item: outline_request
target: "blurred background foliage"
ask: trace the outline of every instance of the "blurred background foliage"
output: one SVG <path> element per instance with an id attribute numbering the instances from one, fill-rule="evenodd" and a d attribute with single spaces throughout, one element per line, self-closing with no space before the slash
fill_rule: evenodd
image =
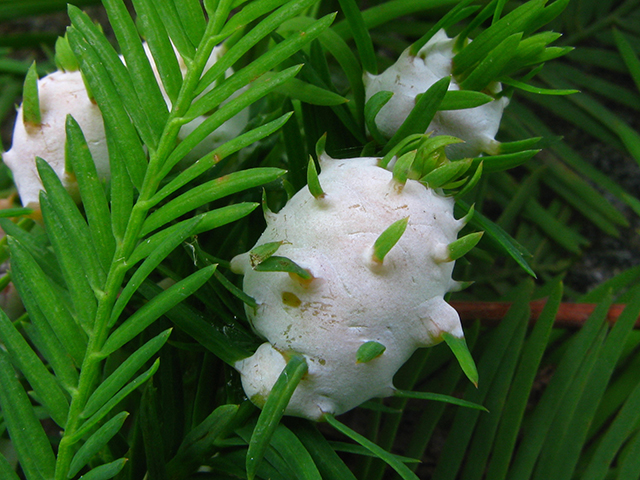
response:
<path id="1" fill-rule="evenodd" d="M 329 425 L 285 417 L 269 438 L 253 439 L 267 443 L 265 459 L 256 473 L 259 478 L 375 479 L 417 476 L 424 479 L 640 479 L 640 331 L 633 328 L 640 311 L 640 1 L 571 0 L 549 29 L 564 34 L 554 44 L 575 48 L 566 56 L 549 62 L 531 78 L 529 91 L 515 89 L 497 138 L 506 143 L 537 136 L 540 152 L 521 167 L 484 175 L 478 186 L 463 199 L 519 242 L 535 279 L 504 253 L 504 248 L 489 234 L 456 268 L 454 279 L 474 281 L 473 286 L 452 296 L 451 301 L 514 303 L 499 325 L 483 321 L 482 314 L 470 314 L 464 327 L 480 372 L 480 389 L 469 386 L 445 345 L 419 351 L 396 376 L 399 389 L 454 395 L 484 405 L 489 413 L 430 401 L 395 398 L 371 402 L 339 418 L 353 430 L 345 436 Z M 171 312 L 146 333 L 146 340 L 172 325 L 180 329 L 160 352 L 161 366 L 150 383 L 122 404 L 134 418 L 88 464 L 97 468 L 123 456 L 130 460 L 115 478 L 246 478 L 245 459 L 259 411 L 244 401 L 235 373 L 224 364 L 203 333 L 185 328 L 190 314 L 225 329 L 229 342 L 251 351 L 258 341 L 245 327 L 232 328 L 243 315 L 240 302 L 229 297 L 226 284 L 239 281 L 224 269 L 230 256 L 251 246 L 262 229 L 259 211 L 234 224 L 193 238 L 161 263 L 151 278 L 180 280 L 193 272 L 194 267 L 220 262 L 222 272 L 179 310 Z M 288 110 L 296 112 L 281 134 L 264 140 L 241 159 L 233 157 L 210 175 L 251 166 L 287 166 L 287 184 L 269 184 L 266 197 L 274 211 L 305 182 L 307 160 L 318 137 L 328 129 L 328 152 L 337 157 L 358 156 L 365 144 L 338 105 L 317 105 L 280 97 L 255 105 L 255 124 Z M 4 149 L 10 145 L 10 132 L 26 72 L 35 58 L 41 75 L 54 70 L 53 45 L 67 25 L 66 2 L 54 0 L 0 0 L 0 111 Z M 458 2 L 450 0 L 359 1 L 376 53 L 382 71 Z M 353 95 L 346 65 L 327 53 L 330 45 L 313 42 L 305 60 L 327 68 L 328 89 L 339 95 Z M 599 305 L 580 327 L 565 327 L 557 319 L 561 301 Z M 21 472 L 2 420 L 0 449 L 7 464 Z M 158 293 L 154 284 L 145 284 L 127 307 L 131 312 Z M 357 53 L 347 22 L 341 13 L 331 29 Z M 89 12 L 111 34 L 98 1 L 71 1 Z M 0 197 L 9 198 L 14 190 L 7 169 L 0 171 Z M 530 326 L 531 300 L 550 299 L 534 326 Z M 607 323 L 610 304 L 629 304 L 613 328 Z M 342 9 L 337 0 L 320 1 L 314 17 Z M 38 409 L 55 449 L 58 428 Z M 540 95 L 534 89 L 579 89 L 574 95 Z M 354 430 L 394 455 L 386 455 L 355 436 Z M 128 352 L 115 352 L 108 362 L 115 367 L 127 357 Z M 233 200 L 256 199 L 254 194 L 241 193 Z M 505 8 L 514 9 L 520 2 L 506 2 Z"/>

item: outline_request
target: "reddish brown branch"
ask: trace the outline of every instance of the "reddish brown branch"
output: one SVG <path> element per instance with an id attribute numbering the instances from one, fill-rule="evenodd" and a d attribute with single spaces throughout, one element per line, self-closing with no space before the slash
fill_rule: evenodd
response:
<path id="1" fill-rule="evenodd" d="M 486 302 L 464 301 L 455 301 L 450 303 L 459 313 L 462 321 L 480 320 L 489 324 L 494 324 L 503 319 L 510 307 L 512 303 L 504 302 Z M 555 326 L 563 328 L 580 328 L 595 309 L 597 304 L 575 303 L 561 303 L 555 321 Z M 610 308 L 607 314 L 607 320 L 610 324 L 614 324 L 626 306 L 623 304 L 614 304 Z M 538 319 L 547 300 L 534 301 L 530 303 L 531 313 L 530 320 L 533 322 Z M 635 325 L 635 329 L 640 329 L 640 316 Z"/>

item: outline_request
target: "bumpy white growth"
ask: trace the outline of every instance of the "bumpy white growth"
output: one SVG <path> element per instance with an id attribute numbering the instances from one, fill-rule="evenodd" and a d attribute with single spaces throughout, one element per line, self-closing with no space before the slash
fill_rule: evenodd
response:
<path id="1" fill-rule="evenodd" d="M 366 100 L 381 91 L 389 91 L 394 93 L 393 97 L 380 111 L 376 118 L 376 124 L 381 134 L 388 138 L 392 137 L 407 117 L 415 105 L 417 96 L 426 92 L 435 82 L 451 75 L 452 69 L 453 50 L 455 39 L 449 38 L 444 30 L 440 30 L 424 46 L 415 57 L 409 54 L 409 48 L 403 52 L 397 62 L 380 75 L 365 74 Z M 508 102 L 507 97 L 501 97 L 484 105 L 472 109 L 441 111 L 436 114 L 427 131 L 437 135 L 450 135 L 462 139 L 466 143 L 447 146 L 447 156 L 452 159 L 478 156 L 482 153 L 495 153 L 497 143 L 494 138 L 499 128 L 502 113 Z M 495 83 L 489 86 L 487 93 L 494 95 L 501 91 L 501 84 Z M 449 84 L 449 90 L 461 90 L 454 76 Z"/>
<path id="2" fill-rule="evenodd" d="M 43 158 L 50 164 L 69 192 L 74 196 L 77 192 L 77 183 L 74 175 L 65 170 L 65 125 L 67 114 L 72 115 L 82 129 L 95 163 L 99 177 L 106 181 L 109 177 L 109 159 L 102 116 L 98 106 L 90 100 L 80 71 L 57 71 L 44 77 L 37 82 L 41 115 L 41 125 L 25 124 L 23 117 L 23 105 L 19 107 L 13 133 L 12 148 L 3 154 L 3 160 L 12 171 L 22 205 L 37 208 L 39 204 L 39 193 L 43 188 L 36 166 L 35 156 Z M 245 109 L 208 136 L 189 155 L 189 160 L 194 160 L 240 134 L 248 122 L 249 109 Z M 205 120 L 208 116 L 200 116 L 181 128 L 178 138 L 183 139 Z M 144 46 L 168 107 L 171 108 L 171 102 L 163 87 L 157 70 L 149 49 L 145 42 Z M 216 62 L 224 51 L 221 47 L 215 47 L 208 61 L 205 71 Z M 186 74 L 187 67 L 176 50 L 182 74 Z M 229 69 L 225 76 L 230 76 L 234 71 Z"/>
<path id="3" fill-rule="evenodd" d="M 38 81 L 39 102 L 41 114 L 41 125 L 33 125 L 24 122 L 22 105 L 18 108 L 11 149 L 3 155 L 3 160 L 12 171 L 23 206 L 37 207 L 39 203 L 39 193 L 43 188 L 36 166 L 35 157 L 39 156 L 48 162 L 61 180 L 64 186 L 72 193 L 77 192 L 77 183 L 74 176 L 65 171 L 65 124 L 67 114 L 72 115 L 82 128 L 98 172 L 101 178 L 107 178 L 109 173 L 108 155 L 102 117 L 99 108 L 89 99 L 80 71 L 70 72 L 57 71 L 44 77 Z"/>
<path id="4" fill-rule="evenodd" d="M 394 389 L 391 378 L 417 348 L 439 343 L 444 331 L 462 339 L 463 333 L 457 312 L 443 300 L 443 295 L 458 285 L 451 277 L 454 262 L 448 260 L 448 244 L 454 241 L 463 222 L 453 217 L 453 201 L 411 179 L 403 186 L 396 182 L 389 171 L 379 167 L 377 158 L 335 160 L 322 156 L 320 182 L 326 196 L 315 199 L 306 187 L 296 194 L 278 214 L 268 216 L 268 226 L 256 245 L 283 241 L 275 255 L 288 257 L 315 277 L 310 283 L 284 272 L 262 272 L 254 270 L 249 252 L 235 257 L 232 262 L 233 271 L 244 274 L 244 290 L 257 301 L 257 309 L 248 308 L 247 313 L 256 331 L 268 340 L 252 356 L 236 363 L 246 393 L 258 406 L 262 404 L 285 365 L 288 351 L 305 355 L 310 370 L 295 391 L 286 413 L 317 420 L 325 413 L 341 414 L 372 398 L 391 395 Z M 380 263 L 372 259 L 372 247 L 382 232 L 394 222 L 407 217 L 408 225 L 400 239 Z M 380 356 L 364 363 L 356 363 L 358 348 L 370 340 L 387 347 Z"/>

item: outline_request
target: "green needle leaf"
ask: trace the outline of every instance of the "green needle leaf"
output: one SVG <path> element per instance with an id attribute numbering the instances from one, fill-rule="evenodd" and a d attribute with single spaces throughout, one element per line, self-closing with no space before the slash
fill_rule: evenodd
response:
<path id="1" fill-rule="evenodd" d="M 129 414 L 128 412 L 120 412 L 101 427 L 82 445 L 75 455 L 71 463 L 68 474 L 68 478 L 74 477 L 102 448 L 106 446 L 109 441 L 116 435 L 124 423 Z"/>
<path id="2" fill-rule="evenodd" d="M 254 248 L 250 251 L 250 262 L 253 268 L 254 268 L 266 260 L 274 254 L 279 248 L 283 244 L 282 240 L 277 242 L 271 242 L 258 246 Z"/>
<path id="3" fill-rule="evenodd" d="M 194 187 L 169 202 L 150 215 L 145 222 L 142 229 L 142 234 L 146 234 L 163 226 L 182 215 L 203 205 L 229 195 L 274 181 L 286 173 L 283 169 L 271 168 L 255 168 L 247 170 L 241 170 Z"/>
<path id="4" fill-rule="evenodd" d="M 55 44 L 55 52 L 54 59 L 57 69 L 67 72 L 70 72 L 79 70 L 78 62 L 69 44 L 67 36 L 66 35 L 62 37 L 58 37 Z"/>
<path id="5" fill-rule="evenodd" d="M 473 248 L 474 248 L 479 241 L 483 237 L 484 232 L 474 232 L 458 239 L 453 242 L 449 244 L 448 248 L 449 256 L 449 261 L 454 261 L 460 258 L 465 255 Z"/>
<path id="6" fill-rule="evenodd" d="M 265 403 L 250 440 L 246 458 L 247 477 L 252 480 L 255 476 L 273 435 L 295 390 L 302 378 L 307 372 L 308 368 L 305 358 L 298 354 L 293 354 L 275 383 Z"/>
<path id="7" fill-rule="evenodd" d="M 386 348 L 383 344 L 375 341 L 368 341 L 361 345 L 358 349 L 356 355 L 356 363 L 366 363 L 382 355 Z"/>
<path id="8" fill-rule="evenodd" d="M 104 357 L 114 352 L 132 339 L 141 332 L 162 315 L 196 291 L 210 278 L 217 265 L 211 265 L 196 272 L 175 284 L 146 304 L 130 317 L 119 327 L 109 337 L 100 353 Z"/>
<path id="9" fill-rule="evenodd" d="M 286 272 L 297 275 L 299 277 L 304 280 L 309 281 L 314 278 L 311 273 L 290 259 L 285 257 L 272 255 L 263 261 L 254 268 L 254 270 L 264 272 Z"/>
<path id="10" fill-rule="evenodd" d="M 411 151 L 399 157 L 393 167 L 393 179 L 400 185 L 404 186 L 406 182 L 410 176 L 413 165 L 416 158 L 416 151 Z"/>
<path id="11" fill-rule="evenodd" d="M 390 453 L 335 419 L 334 415 L 325 414 L 323 419 L 334 428 L 361 445 L 388 464 L 390 466 L 405 480 L 418 480 L 418 477 L 403 463 Z"/>
<path id="12" fill-rule="evenodd" d="M 479 404 L 448 395 L 439 394 L 430 392 L 423 392 L 400 390 L 395 390 L 394 396 L 402 398 L 406 398 L 428 400 L 443 402 L 464 407 L 480 410 L 488 412 L 488 410 L 483 406 Z"/>
<path id="13" fill-rule="evenodd" d="M 38 396 L 39 400 L 52 418 L 60 427 L 64 427 L 69 407 L 69 403 L 58 381 L 50 372 L 20 333 L 6 315 L 0 309 L 0 341 L 7 350 L 12 361 L 20 370 Z"/>
<path id="14" fill-rule="evenodd" d="M 478 385 L 478 372 L 475 363 L 464 338 L 456 337 L 447 332 L 443 332 L 442 337 L 449 347 L 458 361 L 463 371 L 469 380 L 477 387 Z"/>
<path id="15" fill-rule="evenodd" d="M 112 398 L 131 378 L 151 357 L 161 349 L 168 339 L 171 333 L 171 329 L 168 329 L 150 340 L 128 357 L 117 369 L 98 386 L 87 402 L 85 407 L 81 415 L 82 418 L 87 418 L 92 415 Z"/>
<path id="16" fill-rule="evenodd" d="M 373 45 L 369 32 L 366 26 L 360 10 L 355 0 L 339 0 L 340 5 L 352 31 L 354 40 L 360 56 L 362 64 L 364 70 L 372 74 L 377 74 L 377 63 Z"/>
<path id="17" fill-rule="evenodd" d="M 28 479 L 47 478 L 54 478 L 55 458 L 50 443 L 25 391 L 18 379 L 6 352 L 0 349 L 0 396 L 0 406 L 2 410 L 3 418 L 23 470 Z"/>
<path id="18" fill-rule="evenodd" d="M 109 480 L 116 476 L 123 468 L 127 460 L 126 458 L 122 458 L 112 462 L 99 466 L 95 468 L 81 477 L 84 480 Z"/>
<path id="19" fill-rule="evenodd" d="M 324 197 L 325 193 L 322 188 L 318 176 L 318 174 L 315 163 L 312 157 L 310 155 L 307 171 L 307 179 L 308 187 L 310 192 L 316 199 L 320 199 Z"/>
<path id="20" fill-rule="evenodd" d="M 37 83 L 38 81 L 38 75 L 35 62 L 33 62 L 28 71 L 24 81 L 23 98 L 23 121 L 26 125 L 37 126 L 41 125 L 41 114 L 39 102 L 39 95 Z"/>
<path id="21" fill-rule="evenodd" d="M 385 145 L 386 140 L 379 131 L 375 119 L 380 110 L 389 102 L 393 95 L 393 92 L 387 91 L 379 91 L 366 101 L 364 112 L 364 116 L 366 125 L 371 135 L 378 144 Z"/>
<path id="22" fill-rule="evenodd" d="M 390 225 L 378 238 L 373 245 L 373 253 L 372 258 L 374 262 L 381 264 L 388 253 L 398 242 L 404 233 L 408 224 L 409 217 L 404 218 L 399 220 Z"/>

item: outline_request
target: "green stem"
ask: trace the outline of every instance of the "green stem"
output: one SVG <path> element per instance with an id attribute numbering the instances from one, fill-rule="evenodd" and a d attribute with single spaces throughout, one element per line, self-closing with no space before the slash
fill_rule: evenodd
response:
<path id="1" fill-rule="evenodd" d="M 118 245 L 105 284 L 104 293 L 99 299 L 94 325 L 80 371 L 78 386 L 72 397 L 66 427 L 59 446 L 54 480 L 66 480 L 75 449 L 73 435 L 82 425 L 81 414 L 98 381 L 103 360 L 99 354 L 109 335 L 109 322 L 114 304 L 128 268 L 126 260 L 131 254 L 140 240 L 140 232 L 151 205 L 150 200 L 156 192 L 163 178 L 162 167 L 172 151 L 182 123 L 180 119 L 187 111 L 194 97 L 194 92 L 206 63 L 217 40 L 213 33 L 220 27 L 210 22 L 194 59 L 189 66 L 176 102 L 166 124 L 158 147 L 151 155 L 139 198 L 131 212 L 123 240 Z"/>

